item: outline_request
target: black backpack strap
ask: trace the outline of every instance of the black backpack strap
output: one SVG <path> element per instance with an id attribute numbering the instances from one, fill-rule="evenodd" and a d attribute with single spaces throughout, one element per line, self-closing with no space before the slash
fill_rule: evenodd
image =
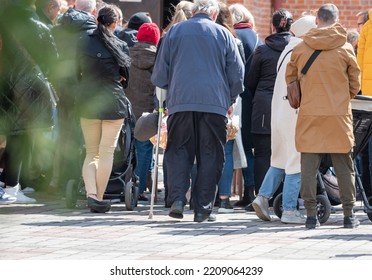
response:
<path id="1" fill-rule="evenodd" d="M 316 58 L 319 54 L 320 54 L 321 50 L 315 50 L 305 65 L 301 72 L 304 76 L 305 75 Z"/>

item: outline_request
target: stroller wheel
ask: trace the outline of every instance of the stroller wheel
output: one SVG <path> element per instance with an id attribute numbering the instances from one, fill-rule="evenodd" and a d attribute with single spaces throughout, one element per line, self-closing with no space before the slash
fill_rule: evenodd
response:
<path id="1" fill-rule="evenodd" d="M 320 223 L 324 223 L 328 220 L 331 213 L 331 204 L 327 197 L 325 195 L 321 195 L 321 194 L 316 196 L 317 204 L 317 213 L 318 219 Z"/>
<path id="2" fill-rule="evenodd" d="M 137 197 L 135 197 L 135 187 L 133 186 L 133 182 L 129 181 L 125 186 L 125 200 L 126 208 L 129 212 L 130 211 L 134 210 L 135 204 L 136 206 L 136 201 Z"/>
<path id="3" fill-rule="evenodd" d="M 282 196 L 283 194 L 281 193 L 279 194 L 275 197 L 275 198 L 273 202 L 273 208 L 274 212 L 278 218 L 281 218 L 283 210 L 282 205 Z"/>
<path id="4" fill-rule="evenodd" d="M 66 187 L 66 207 L 70 209 L 72 209 L 76 207 L 77 199 L 77 189 L 76 180 L 72 179 L 70 179 L 67 184 Z"/>

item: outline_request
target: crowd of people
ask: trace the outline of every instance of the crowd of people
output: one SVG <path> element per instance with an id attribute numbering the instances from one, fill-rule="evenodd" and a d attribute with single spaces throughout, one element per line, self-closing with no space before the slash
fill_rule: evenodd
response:
<path id="1" fill-rule="evenodd" d="M 88 207 L 94 213 L 104 213 L 111 209 L 110 201 L 104 198 L 121 129 L 128 116 L 128 105 L 132 108 L 136 119 L 159 108 L 156 91 L 164 93 L 167 122 L 167 143 L 164 155 L 164 170 L 165 204 L 171 218 L 182 219 L 185 206 L 190 199 L 195 222 L 214 221 L 213 207 L 218 206 L 218 213 L 232 213 L 237 206 L 256 213 L 261 220 L 270 221 L 270 201 L 282 187 L 283 197 L 281 222 L 291 224 L 304 224 L 309 230 L 319 226 L 316 210 L 316 174 L 324 154 L 329 154 L 337 177 L 344 217 L 344 227 L 353 228 L 360 224 L 353 212 L 356 196 L 354 167 L 360 170 L 366 195 L 371 198 L 372 142 L 358 156 L 358 165 L 354 166 L 352 155 L 354 140 L 351 107 L 351 99 L 358 94 L 371 95 L 371 36 L 370 10 L 356 14 L 357 28 L 349 31 L 340 24 L 337 5 L 323 3 L 315 13 L 305 13 L 296 20 L 288 9 L 274 11 L 271 18 L 271 34 L 262 39 L 256 31 L 254 17 L 243 4 L 228 5 L 216 0 L 180 1 L 175 7 L 170 24 L 163 29 L 153 22 L 148 12 L 136 12 L 125 22 L 121 9 L 115 5 L 96 0 L 16 0 L 7 2 L 0 14 L 0 99 L 1 169 L 0 204 L 35 203 L 35 199 L 28 196 L 31 173 L 41 174 L 48 179 L 48 192 L 60 192 L 72 175 L 83 177 Z M 154 159 L 154 144 L 148 139 L 135 140 L 136 166 L 134 171 L 139 180 L 138 200 L 147 201 L 146 190 L 151 185 Z M 287 84 L 301 78 L 302 99 L 300 109 L 291 108 L 287 99 Z M 230 200 L 233 173 L 242 168 L 243 197 L 233 205 Z M 38 144 L 45 135 L 51 136 L 52 163 L 48 165 L 35 160 L 37 154 L 46 147 Z M 300 73 L 315 50 L 317 54 L 305 76 Z M 298 210 L 298 197 L 304 200 L 306 216 Z M 79 165 L 78 154 L 84 145 L 84 161 Z M 191 199 L 187 195 L 191 188 Z"/>

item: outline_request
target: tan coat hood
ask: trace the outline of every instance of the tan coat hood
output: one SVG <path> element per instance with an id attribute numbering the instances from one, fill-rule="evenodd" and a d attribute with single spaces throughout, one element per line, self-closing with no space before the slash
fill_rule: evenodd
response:
<path id="1" fill-rule="evenodd" d="M 318 50 L 332 50 L 343 46 L 346 42 L 347 31 L 339 24 L 337 23 L 329 27 L 321 28 L 314 28 L 304 35 L 303 40 L 311 49 Z"/>

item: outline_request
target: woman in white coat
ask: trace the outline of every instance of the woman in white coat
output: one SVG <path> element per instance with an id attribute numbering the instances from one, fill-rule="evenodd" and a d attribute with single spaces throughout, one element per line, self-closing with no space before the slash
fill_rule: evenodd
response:
<path id="1" fill-rule="evenodd" d="M 277 70 L 277 74 L 272 102 L 271 130 L 272 138 L 271 147 L 272 153 L 270 167 L 266 174 L 258 195 L 252 204 L 258 217 L 263 220 L 268 221 L 272 220 L 269 214 L 269 200 L 277 190 L 284 178 L 283 195 L 283 211 L 281 219 L 282 223 L 305 223 L 305 219 L 297 209 L 297 201 L 300 189 L 300 156 L 295 147 L 295 130 L 298 111 L 290 107 L 289 102 L 285 98 L 287 94 L 287 85 L 285 79 L 286 66 L 290 59 L 291 53 L 293 49 L 298 43 L 302 41 L 301 37 L 312 28 L 316 27 L 315 20 L 315 16 L 307 15 L 302 17 L 292 24 L 291 31 L 294 35 L 283 51 L 278 61 Z"/>

